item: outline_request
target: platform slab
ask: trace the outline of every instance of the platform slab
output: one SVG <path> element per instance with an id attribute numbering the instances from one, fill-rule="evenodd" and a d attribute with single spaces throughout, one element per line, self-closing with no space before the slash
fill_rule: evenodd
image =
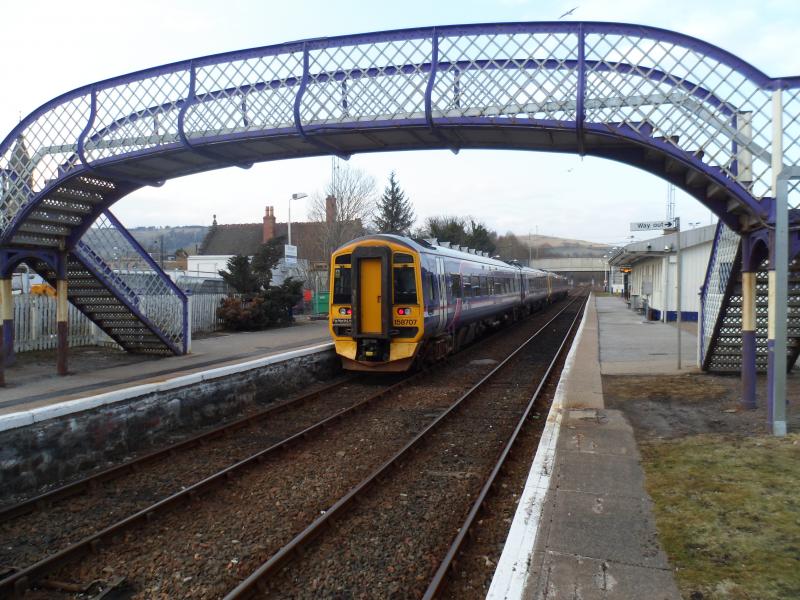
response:
<path id="1" fill-rule="evenodd" d="M 78 360 L 70 362 L 70 375 L 61 378 L 55 374 L 55 357 L 51 364 L 46 360 L 30 361 L 21 353 L 15 366 L 6 369 L 7 388 L 0 388 L 0 415 L 12 414 L 151 383 L 163 382 L 177 377 L 200 373 L 207 370 L 241 363 L 331 341 L 326 321 L 298 320 L 297 325 L 260 331 L 224 334 L 193 341 L 193 352 L 189 355 L 160 358 L 133 357 L 124 364 L 111 360 L 107 361 L 107 365 L 85 364 Z"/>
<path id="2" fill-rule="evenodd" d="M 696 324 L 684 323 L 681 332 L 681 371 L 677 367 L 677 331 L 675 323 L 665 323 L 643 320 L 642 316 L 627 308 L 627 304 L 620 297 L 596 297 L 596 304 L 599 338 L 599 356 L 602 375 L 638 374 L 643 375 L 670 374 L 682 372 L 695 372 L 699 370 L 697 366 L 697 345 Z"/>
<path id="3" fill-rule="evenodd" d="M 591 299 L 581 329 L 565 364 L 543 437 L 556 441 L 545 450 L 540 445 L 487 597 L 492 600 L 591 600 L 595 599 L 614 600 L 677 600 L 681 599 L 667 558 L 660 545 L 632 427 L 620 411 L 604 409 L 600 356 L 605 356 L 615 368 L 634 363 L 645 373 L 653 370 L 649 347 L 655 351 L 664 340 L 652 336 L 648 325 L 637 328 L 629 315 L 616 313 L 627 310 L 618 298 Z M 608 335 L 608 325 L 619 319 L 629 330 Z M 612 346 L 629 344 L 634 350 L 608 349 Z M 664 337 L 674 333 L 672 327 L 662 324 Z M 540 459 L 540 452 L 554 453 L 554 459 Z M 668 369 L 666 362 L 658 368 Z M 542 469 L 552 463 L 550 471 Z"/>
<path id="4" fill-rule="evenodd" d="M 646 568 L 608 560 L 601 560 L 549 551 L 540 558 L 541 566 L 540 585 L 533 596 L 535 600 L 579 599 L 584 600 L 625 600 L 636 599 L 659 600 L 672 600 L 680 598 L 669 570 Z"/>

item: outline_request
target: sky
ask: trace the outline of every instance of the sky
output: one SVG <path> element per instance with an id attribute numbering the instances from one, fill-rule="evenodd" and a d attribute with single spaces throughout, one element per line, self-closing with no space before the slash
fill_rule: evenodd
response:
<path id="1" fill-rule="evenodd" d="M 160 64 L 221 52 L 302 39 L 409 27 L 484 22 L 553 20 L 575 7 L 568 20 L 616 21 L 656 26 L 695 36 L 736 54 L 773 77 L 800 74 L 800 45 L 797 40 L 800 5 L 796 0 L 729 1 L 583 0 L 549 1 L 504 0 L 496 1 L 407 0 L 403 2 L 298 0 L 283 2 L 251 0 L 87 1 L 31 0 L 5 3 L 0 22 L 0 52 L 4 62 L 0 100 L 0 139 L 23 117 L 58 94 L 95 81 Z M 418 223 L 433 215 L 472 215 L 500 233 L 537 233 L 619 245 L 629 238 L 629 222 L 664 218 L 668 184 L 653 175 L 619 163 L 575 155 L 513 151 L 462 150 L 457 156 L 448 151 L 396 152 L 353 156 L 348 163 L 373 175 L 381 191 L 392 169 L 415 208 Z M 142 188 L 115 204 L 113 210 L 126 226 L 210 224 L 215 213 L 219 223 L 260 222 L 266 205 L 274 206 L 278 221 L 285 221 L 291 194 L 320 192 L 330 178 L 331 158 L 319 157 L 258 164 L 248 170 L 232 168 L 171 180 L 159 188 Z M 707 208 L 678 189 L 675 208 L 684 225 L 715 221 Z M 305 220 L 308 199 L 292 203 L 292 221 Z"/>

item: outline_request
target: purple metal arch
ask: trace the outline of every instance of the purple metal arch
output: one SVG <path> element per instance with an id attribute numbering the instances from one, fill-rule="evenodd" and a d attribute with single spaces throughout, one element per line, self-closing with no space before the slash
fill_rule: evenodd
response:
<path id="1" fill-rule="evenodd" d="M 11 248 L 9 249 L 0 249 L 0 278 L 5 278 L 10 276 L 18 265 L 28 260 L 39 260 L 43 262 L 53 269 L 58 274 L 63 275 L 63 265 L 59 255 L 59 251 L 46 249 L 25 249 Z"/>
<path id="2" fill-rule="evenodd" d="M 68 92 L 43 105 L 20 122 L 0 145 L 0 153 L 7 151 L 20 134 L 39 116 L 57 104 L 89 94 L 91 101 L 89 122 L 78 140 L 78 153 L 87 172 L 113 178 L 136 186 L 157 185 L 164 182 L 139 180 L 111 172 L 103 168 L 116 162 L 113 158 L 90 163 L 85 160 L 86 139 L 96 116 L 97 90 L 132 82 L 147 77 L 169 74 L 188 69 L 193 77 L 197 66 L 212 65 L 227 60 L 242 60 L 291 52 L 303 52 L 303 75 L 300 88 L 295 98 L 295 133 L 324 152 L 342 154 L 337 149 L 311 134 L 327 131 L 329 127 L 303 127 L 299 112 L 303 95 L 309 80 L 308 57 L 311 50 L 375 42 L 431 38 L 436 49 L 440 39 L 456 35 L 531 33 L 578 33 L 579 61 L 569 61 L 579 69 L 578 108 L 575 129 L 579 153 L 583 152 L 583 140 L 585 132 L 585 111 L 584 100 L 586 69 L 589 64 L 585 59 L 585 37 L 591 34 L 619 34 L 675 43 L 709 56 L 739 72 L 764 89 L 786 89 L 800 87 L 800 77 L 771 78 L 753 66 L 728 52 L 701 40 L 667 30 L 637 25 L 590 22 L 542 22 L 538 23 L 514 23 L 480 24 L 410 29 L 308 40 L 226 53 L 173 63 L 109 79 Z M 721 185 L 757 213 L 763 209 L 742 188 L 704 166 L 699 166 L 690 161 L 690 165 Z M 435 59 L 427 68 L 431 74 L 425 100 L 427 127 L 439 131 L 441 127 L 431 115 L 431 86 L 440 65 Z M 719 107 L 724 113 L 726 106 L 709 92 L 691 87 L 690 92 L 703 101 Z M 181 126 L 179 133 L 182 147 L 211 157 L 208 151 L 190 142 Z M 188 99 L 168 104 L 177 106 L 180 102 L 182 115 L 190 103 L 203 100 L 190 94 Z M 15 223 L 20 223 L 36 205 L 31 201 L 15 218 Z M 397 123 L 359 124 L 354 131 L 377 126 L 397 126 Z M 661 80 L 668 75 L 650 71 L 648 77 Z M 238 138 L 233 136 L 219 136 L 213 141 L 230 141 Z M 602 61 L 590 61 L 598 69 L 610 67 Z M 404 120 L 401 125 L 414 127 L 414 120 Z M 8 240 L 16 228 L 11 226 L 4 237 Z M 49 186 L 37 195 L 42 198 L 53 186 Z M 483 124 L 497 127 L 496 122 L 485 119 Z M 529 120 L 530 126 L 541 127 L 540 122 Z M 160 148 L 156 152 L 170 151 L 172 145 Z M 447 125 L 457 124 L 463 121 L 448 119 Z M 97 140 L 109 127 L 91 137 Z M 138 157 L 138 152 L 125 155 L 128 159 Z M 345 73 L 334 73 L 333 78 L 344 78 Z M 359 74 L 354 71 L 346 73 L 350 77 Z M 624 70 L 624 66 L 615 65 L 615 70 Z M 682 164 L 688 162 L 681 157 L 676 157 Z M 132 115 L 123 119 L 130 124 Z M 265 87 L 274 83 L 258 83 Z M 214 95 L 225 94 L 217 90 Z M 327 75 L 320 75 L 321 82 Z M 78 173 L 70 173 L 68 179 Z M 367 69 L 367 76 L 373 74 Z"/>
<path id="3" fill-rule="evenodd" d="M 0 154 L 4 153 L 18 136 L 39 116 L 51 108 L 63 102 L 89 94 L 93 87 L 109 87 L 126 83 L 143 78 L 169 74 L 195 66 L 205 66 L 228 60 L 243 60 L 254 57 L 271 56 L 283 53 L 326 48 L 370 42 L 381 42 L 431 37 L 437 33 L 441 36 L 465 34 L 538 33 L 578 33 L 582 27 L 585 33 L 614 33 L 622 35 L 636 35 L 681 44 L 713 58 L 743 74 L 760 86 L 771 90 L 800 88 L 800 76 L 771 78 L 754 66 L 733 54 L 707 42 L 684 34 L 660 28 L 633 24 L 602 22 L 532 22 L 459 25 L 415 28 L 304 40 L 215 54 L 166 64 L 110 78 L 69 91 L 43 104 L 23 119 L 17 125 L 0 145 Z"/>

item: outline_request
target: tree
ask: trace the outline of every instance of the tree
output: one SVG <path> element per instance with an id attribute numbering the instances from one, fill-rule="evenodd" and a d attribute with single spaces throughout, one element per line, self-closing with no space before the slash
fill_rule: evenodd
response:
<path id="1" fill-rule="evenodd" d="M 312 221 L 324 223 L 318 243 L 323 255 L 328 256 L 337 248 L 346 242 L 364 234 L 364 223 L 370 222 L 375 208 L 377 192 L 374 178 L 365 172 L 345 164 L 342 168 L 336 161 L 333 176 L 324 189 L 313 194 L 309 215 Z M 327 200 L 330 196 L 335 199 L 335 209 L 329 220 Z"/>
<path id="2" fill-rule="evenodd" d="M 379 233 L 391 233 L 407 235 L 414 221 L 414 214 L 410 200 L 406 198 L 396 179 L 395 172 L 391 171 L 388 184 L 378 204 L 374 222 Z"/>
<path id="3" fill-rule="evenodd" d="M 425 225 L 418 234 L 422 237 L 432 237 L 442 241 L 446 241 L 455 245 L 464 246 L 493 254 L 496 247 L 496 232 L 490 230 L 482 223 L 470 217 L 440 216 L 442 217 L 431 217 L 426 220 Z"/>
<path id="4" fill-rule="evenodd" d="M 282 236 L 277 238 L 273 238 L 262 244 L 258 248 L 251 261 L 251 268 L 254 276 L 257 280 L 259 289 L 266 290 L 269 288 L 272 280 L 272 271 L 283 256 L 285 239 Z"/>
<path id="5" fill-rule="evenodd" d="M 467 246 L 466 220 L 460 217 L 444 216 L 427 218 L 423 227 L 418 233 L 418 237 L 428 237 L 435 238 L 441 241 L 446 241 L 457 246 Z"/>
<path id="6" fill-rule="evenodd" d="M 505 235 L 497 237 L 495 253 L 505 260 L 517 260 L 526 264 L 531 254 L 529 247 L 518 238 L 514 233 L 509 231 Z"/>
<path id="7" fill-rule="evenodd" d="M 218 271 L 226 283 L 242 295 L 251 295 L 258 291 L 260 286 L 258 278 L 254 274 L 251 267 L 251 260 L 247 257 L 238 254 L 228 259 L 227 266 L 227 271 Z"/>

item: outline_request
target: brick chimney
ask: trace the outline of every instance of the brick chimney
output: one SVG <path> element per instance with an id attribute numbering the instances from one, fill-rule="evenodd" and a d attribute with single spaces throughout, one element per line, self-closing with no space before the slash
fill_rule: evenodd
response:
<path id="1" fill-rule="evenodd" d="M 333 223 L 336 219 L 336 199 L 334 195 L 330 195 L 326 197 L 326 223 Z"/>
<path id="2" fill-rule="evenodd" d="M 263 236 L 262 243 L 265 243 L 275 237 L 276 221 L 274 214 L 274 207 L 270 206 L 266 206 L 265 215 L 263 218 Z"/>

